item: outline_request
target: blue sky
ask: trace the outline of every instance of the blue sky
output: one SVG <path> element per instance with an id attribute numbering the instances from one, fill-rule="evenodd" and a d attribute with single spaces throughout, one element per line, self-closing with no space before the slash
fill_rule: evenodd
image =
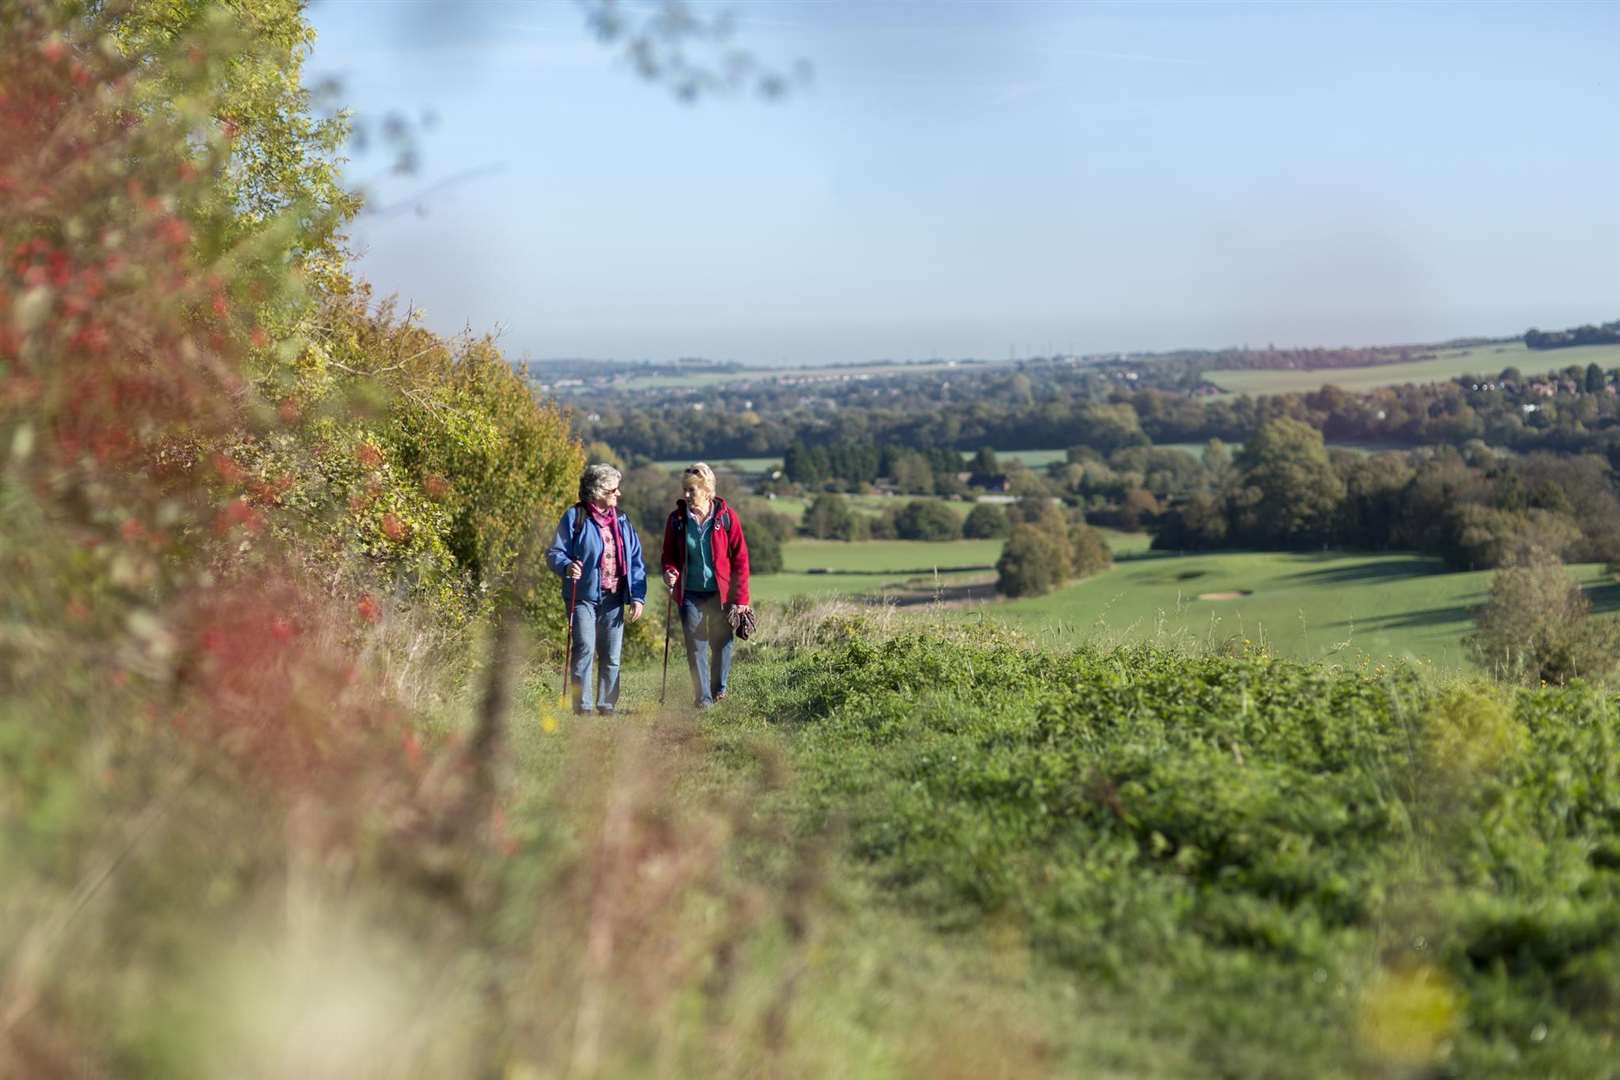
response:
<path id="1" fill-rule="evenodd" d="M 320 36 L 307 71 L 340 78 L 343 98 L 361 115 L 433 112 L 415 176 L 390 178 L 378 153 L 356 154 L 350 173 L 383 209 L 353 230 L 363 275 L 416 305 L 437 330 L 497 329 L 512 356 L 668 359 L 684 355 L 778 364 L 1259 344 L 1369 344 L 1517 332 L 1620 318 L 1620 4 L 1131 4 L 757 1 L 732 4 L 739 42 L 767 65 L 811 64 L 811 82 L 777 103 L 739 96 L 681 105 L 592 38 L 573 2 L 318 0 L 309 12 Z"/>

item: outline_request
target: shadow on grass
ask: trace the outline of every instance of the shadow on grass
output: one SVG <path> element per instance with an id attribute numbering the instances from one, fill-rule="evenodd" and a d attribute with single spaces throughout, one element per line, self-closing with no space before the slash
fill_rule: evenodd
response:
<path id="1" fill-rule="evenodd" d="M 1340 620 L 1326 625 L 1380 631 L 1429 627 L 1459 622 L 1471 622 L 1476 609 L 1485 602 L 1489 593 L 1482 593 L 1478 603 L 1429 608 L 1373 618 Z M 1593 614 L 1602 615 L 1620 611 L 1620 582 L 1609 582 L 1584 589 Z"/>
<path id="2" fill-rule="evenodd" d="M 851 597 L 857 602 L 869 605 L 888 605 L 898 608 L 913 608 L 933 605 L 958 606 L 1000 599 L 993 582 L 977 582 L 939 587 L 900 588 Z"/>
<path id="3" fill-rule="evenodd" d="M 1431 576 L 1450 572 L 1440 560 L 1428 557 L 1412 556 L 1404 558 L 1369 557 L 1367 561 L 1348 566 L 1302 571 L 1287 575 L 1282 580 L 1310 585 L 1331 585 L 1369 583 L 1414 577 Z"/>
<path id="4" fill-rule="evenodd" d="M 1416 610 L 1387 616 L 1339 620 L 1325 625 L 1336 628 L 1353 626 L 1356 630 L 1385 631 L 1436 626 L 1459 622 L 1467 622 L 1472 618 L 1473 606 L 1454 605 Z"/>
<path id="5" fill-rule="evenodd" d="M 1620 582 L 1610 582 L 1585 589 L 1585 594 L 1591 603 L 1591 611 L 1596 614 L 1606 614 L 1620 610 Z"/>

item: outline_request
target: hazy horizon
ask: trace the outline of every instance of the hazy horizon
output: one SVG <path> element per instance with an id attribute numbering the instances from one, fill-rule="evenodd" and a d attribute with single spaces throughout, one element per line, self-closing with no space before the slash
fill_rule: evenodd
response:
<path id="1" fill-rule="evenodd" d="M 389 212 L 361 219 L 353 230 L 361 274 L 423 310 L 435 330 L 497 330 L 513 358 L 706 359 L 770 366 L 1229 347 L 1379 345 L 1504 336 L 1620 318 L 1619 89 L 1607 51 L 1620 36 L 1620 5 L 1171 5 L 781 2 L 721 5 L 738 13 L 738 43 L 769 65 L 813 64 L 814 79 L 779 103 L 740 97 L 681 105 L 591 38 L 577 5 L 494 2 L 403 4 L 324 0 L 309 12 L 319 34 L 307 74 L 337 76 L 360 114 L 433 112 L 414 177 L 371 176 L 381 165 L 363 154 L 350 171 Z"/>

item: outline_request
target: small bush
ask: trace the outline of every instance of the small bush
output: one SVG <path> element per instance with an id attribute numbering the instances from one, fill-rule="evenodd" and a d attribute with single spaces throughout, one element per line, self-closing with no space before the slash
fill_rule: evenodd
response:
<path id="1" fill-rule="evenodd" d="M 946 504 L 937 500 L 913 500 L 900 510 L 895 519 L 895 527 L 898 538 L 906 540 L 948 540 L 958 538 L 961 534 L 961 528 L 955 515 Z"/>
<path id="2" fill-rule="evenodd" d="M 1111 552 L 1100 533 L 1081 521 L 1077 521 L 1069 527 L 1070 560 L 1072 574 L 1076 577 L 1085 577 L 1106 569 L 1113 564 Z"/>
<path id="3" fill-rule="evenodd" d="M 962 534 L 967 539 L 982 539 L 1004 537 L 1010 532 L 1011 526 L 1006 513 L 999 506 L 989 503 L 979 503 L 972 509 L 963 523 Z"/>
<path id="4" fill-rule="evenodd" d="M 747 541 L 750 575 L 772 574 L 781 572 L 784 564 L 781 538 L 770 528 L 752 528 L 745 524 L 745 535 Z"/>
<path id="5" fill-rule="evenodd" d="M 851 505 L 845 497 L 835 492 L 818 495 L 805 512 L 799 530 L 806 536 L 821 539 L 855 540 L 859 538 L 862 531 L 862 525 Z"/>
<path id="6" fill-rule="evenodd" d="M 1590 616 L 1590 602 L 1554 555 L 1534 551 L 1523 564 L 1502 569 L 1494 575 L 1489 601 L 1475 612 L 1476 629 L 1466 642 L 1477 662 L 1500 678 L 1534 684 L 1542 682 L 1560 684 L 1577 677 L 1600 682 L 1615 668 L 1620 640 L 1620 622 Z"/>
<path id="7" fill-rule="evenodd" d="M 1062 585 L 1071 574 L 1071 556 L 1066 534 L 1021 523 L 1013 528 L 997 563 L 997 591 L 1009 597 L 1043 595 Z"/>

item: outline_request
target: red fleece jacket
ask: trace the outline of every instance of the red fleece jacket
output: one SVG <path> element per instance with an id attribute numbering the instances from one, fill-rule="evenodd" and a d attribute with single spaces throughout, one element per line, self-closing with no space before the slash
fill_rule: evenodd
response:
<path id="1" fill-rule="evenodd" d="M 747 547 L 740 519 L 724 500 L 716 497 L 711 512 L 716 518 L 711 534 L 712 554 L 718 595 L 723 604 L 749 605 L 749 568 Z M 674 570 L 680 575 L 674 590 L 675 603 L 679 604 L 684 597 L 686 547 L 685 532 L 688 511 L 686 501 L 681 499 L 667 519 L 662 548 L 662 567 L 665 571 Z"/>

